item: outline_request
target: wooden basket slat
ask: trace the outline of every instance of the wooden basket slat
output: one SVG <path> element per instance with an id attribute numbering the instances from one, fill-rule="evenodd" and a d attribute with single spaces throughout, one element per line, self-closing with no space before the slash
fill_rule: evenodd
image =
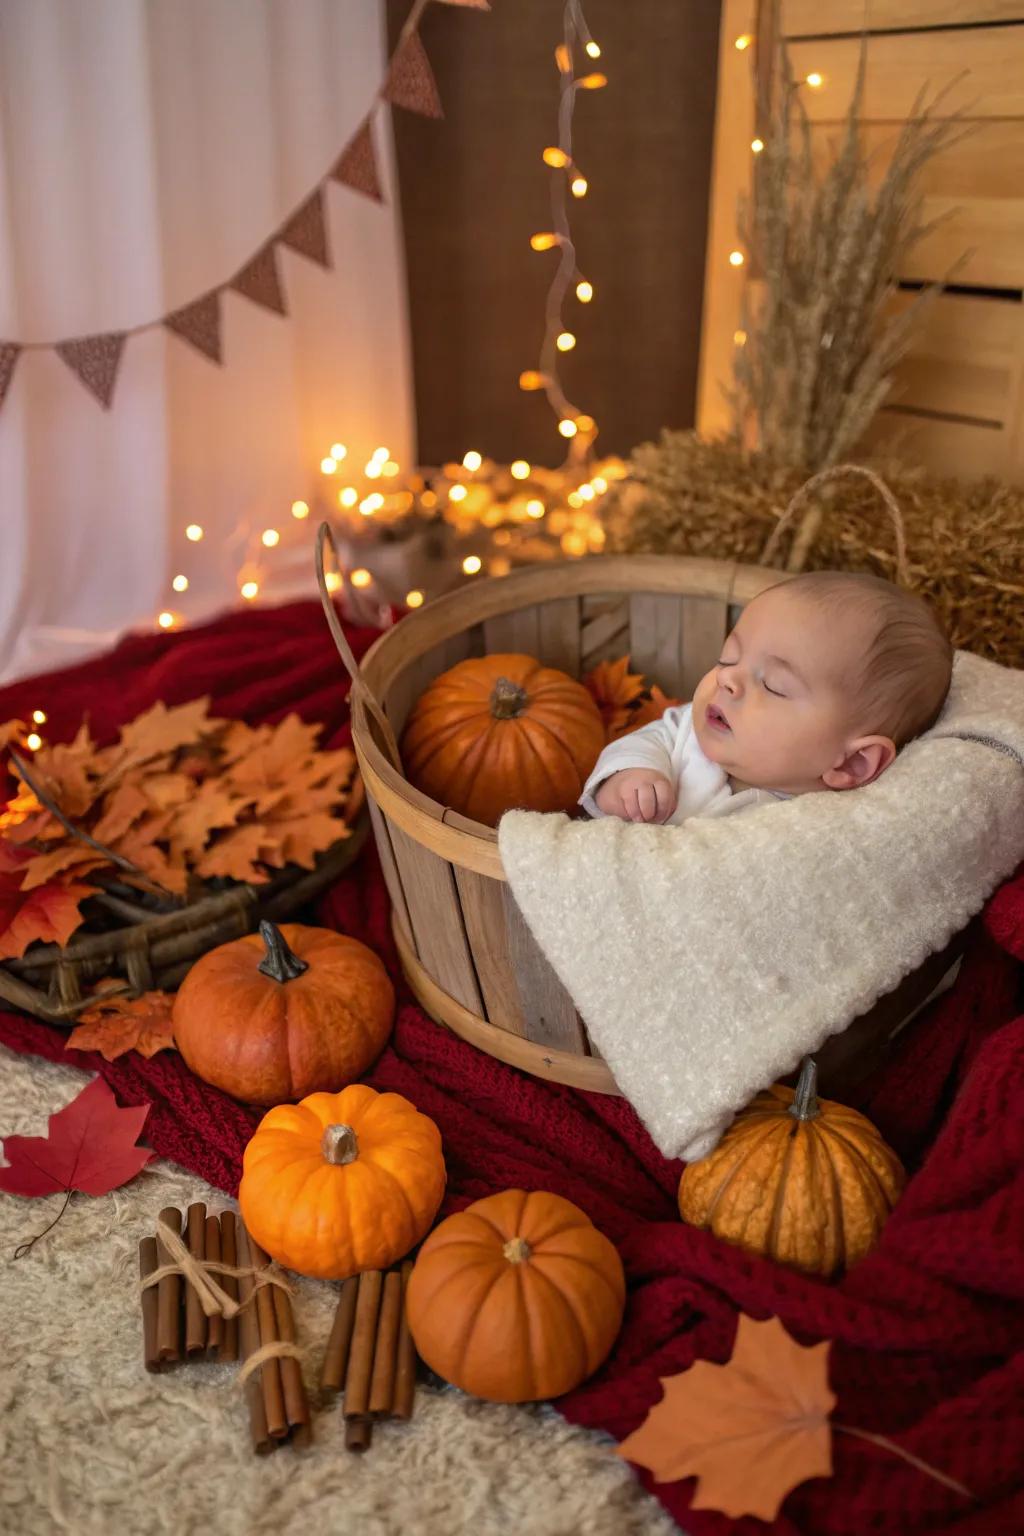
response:
<path id="1" fill-rule="evenodd" d="M 505 936 L 526 1025 L 526 1035 L 531 1041 L 580 1054 L 586 1054 L 586 1037 L 573 1002 L 537 944 L 506 883 L 503 887 L 505 894 Z"/>
<path id="2" fill-rule="evenodd" d="M 415 943 L 403 886 L 397 867 L 388 826 L 385 819 L 372 799 L 368 799 L 368 806 L 383 874 L 392 904 L 393 921 L 401 927 L 407 943 L 415 950 Z"/>
<path id="3" fill-rule="evenodd" d="M 483 1007 L 451 865 L 389 821 L 388 830 L 397 869 L 400 875 L 413 938 L 418 957 L 444 991 L 472 1012 L 482 1015 Z"/>
<path id="4" fill-rule="evenodd" d="M 700 681 L 720 658 L 723 643 L 728 631 L 728 606 L 722 599 L 706 597 L 694 597 L 684 602 L 681 614 L 681 676 L 679 697 L 686 702 L 691 699 Z"/>
<path id="5" fill-rule="evenodd" d="M 487 653 L 512 653 L 538 657 L 540 648 L 540 605 L 532 605 L 510 613 L 497 614 L 484 620 L 483 629 Z"/>
<path id="6" fill-rule="evenodd" d="M 629 649 L 632 670 L 643 674 L 673 697 L 683 697 L 682 627 L 688 598 L 655 594 L 637 593 L 630 597 L 630 640 Z"/>
<path id="7" fill-rule="evenodd" d="M 506 939 L 506 887 L 503 883 L 456 865 L 453 869 L 459 894 L 465 927 L 485 1008 L 485 1016 L 490 1023 L 523 1038 L 528 1036 L 527 1021 L 521 1004 L 515 969 Z"/>
<path id="8" fill-rule="evenodd" d="M 580 601 L 578 597 L 571 596 L 539 605 L 539 642 L 537 654 L 545 665 L 558 668 L 576 679 L 580 678 L 581 642 Z"/>
<path id="9" fill-rule="evenodd" d="M 603 661 L 616 659 L 629 651 L 629 600 L 621 597 L 591 618 L 584 617 L 580 640 L 581 662 L 581 675 L 585 675 Z"/>

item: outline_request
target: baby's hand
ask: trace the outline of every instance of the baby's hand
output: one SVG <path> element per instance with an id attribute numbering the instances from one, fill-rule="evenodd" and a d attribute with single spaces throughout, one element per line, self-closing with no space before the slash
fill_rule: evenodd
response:
<path id="1" fill-rule="evenodd" d="M 596 804 L 604 814 L 635 822 L 649 822 L 664 823 L 676 809 L 677 798 L 674 786 L 666 776 L 646 767 L 622 770 L 613 774 L 601 784 L 595 797 Z"/>

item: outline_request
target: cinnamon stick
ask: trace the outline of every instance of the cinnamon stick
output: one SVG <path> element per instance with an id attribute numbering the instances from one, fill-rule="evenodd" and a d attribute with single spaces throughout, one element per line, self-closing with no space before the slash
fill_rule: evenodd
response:
<path id="1" fill-rule="evenodd" d="M 398 1342 L 392 1412 L 395 1418 L 407 1420 L 412 1416 L 415 1396 L 417 1356 L 408 1323 L 406 1306 L 408 1285 L 413 1266 L 412 1260 L 406 1260 L 402 1267 L 402 1311 Z"/>
<path id="2" fill-rule="evenodd" d="M 237 1266 L 236 1229 L 234 1212 L 226 1210 L 221 1213 L 220 1220 L 222 1262 L 226 1265 Z M 223 1321 L 218 1359 L 224 1362 L 238 1361 L 239 1349 L 239 1325 L 237 1316 Z M 221 1284 L 226 1293 L 236 1302 L 239 1298 L 239 1286 L 236 1276 L 223 1275 L 221 1279 Z"/>
<path id="3" fill-rule="evenodd" d="M 344 1411 L 346 1419 L 363 1417 L 367 1414 L 370 1384 L 383 1279 L 382 1271 L 372 1270 L 360 1274 L 353 1330 L 345 1383 Z"/>
<path id="4" fill-rule="evenodd" d="M 281 1361 L 276 1357 L 264 1362 L 259 1371 L 263 1393 L 264 1406 L 269 1432 L 276 1439 L 287 1438 L 289 1427 L 285 1409 L 282 1382 Z M 271 1287 L 263 1285 L 256 1287 L 255 1305 L 258 1321 L 260 1346 L 280 1342 Z M 249 1233 L 248 1241 L 252 1265 L 258 1269 L 264 1269 L 269 1263 L 268 1256 Z"/>
<path id="5" fill-rule="evenodd" d="M 264 1406 L 263 1392 L 258 1373 L 254 1372 L 245 1383 L 253 1447 L 257 1454 L 267 1454 L 276 1448 L 276 1441 L 270 1436 Z M 239 1298 L 244 1306 L 237 1319 L 239 1340 L 242 1356 L 246 1359 L 259 1348 L 259 1325 L 252 1298 L 254 1283 L 252 1276 L 238 1278 Z M 252 1264 L 245 1227 L 239 1222 L 232 1232 L 236 1246 L 237 1267 L 247 1268 Z"/>
<path id="6" fill-rule="evenodd" d="M 143 1324 L 144 1362 L 146 1371 L 157 1372 L 161 1368 L 157 1338 L 158 1322 L 158 1306 L 157 1285 L 141 1291 L 141 1305 Z M 140 1279 L 144 1280 L 157 1269 L 157 1246 L 155 1237 L 149 1236 L 140 1240 L 139 1255 Z"/>
<path id="7" fill-rule="evenodd" d="M 353 1328 L 359 1281 L 359 1276 L 350 1276 L 343 1284 L 340 1292 L 334 1319 L 324 1357 L 320 1383 L 322 1390 L 333 1393 L 341 1390 L 346 1374 Z"/>
<path id="8" fill-rule="evenodd" d="M 214 1215 L 206 1215 L 204 1236 L 205 1258 L 207 1263 L 221 1263 L 221 1228 L 219 1218 Z M 213 1358 L 218 1358 L 223 1335 L 224 1320 L 218 1312 L 207 1319 L 207 1352 Z M 223 1287 L 224 1277 L 215 1271 L 214 1278 Z"/>
<path id="9" fill-rule="evenodd" d="M 164 1276 L 156 1287 L 158 1295 L 157 1318 L 157 1341 L 158 1355 L 160 1362 L 175 1362 L 180 1359 L 181 1311 L 182 1283 L 180 1274 Z M 160 1226 L 170 1227 L 178 1236 L 181 1231 L 181 1212 L 175 1208 L 165 1208 L 159 1215 L 157 1233 L 157 1249 L 158 1267 L 172 1262 L 167 1249 L 159 1239 Z"/>
<path id="10" fill-rule="evenodd" d="M 207 1341 L 206 1317 L 197 1292 L 192 1284 L 185 1281 L 185 1354 L 190 1357 L 205 1352 Z M 206 1206 L 202 1203 L 189 1204 L 187 1213 L 186 1240 L 190 1255 L 201 1263 L 205 1257 Z"/>
<path id="11" fill-rule="evenodd" d="M 396 1356 L 402 1312 L 403 1290 L 402 1277 L 400 1271 L 391 1271 L 385 1275 L 382 1300 L 377 1327 L 373 1365 L 369 1395 L 369 1411 L 372 1416 L 387 1416 L 392 1412 L 396 1370 Z"/>
<path id="12" fill-rule="evenodd" d="M 312 1436 L 300 1436 L 297 1431 L 310 1428 L 310 1416 L 308 1402 L 298 1359 L 293 1357 L 281 1357 L 279 1361 L 286 1416 L 292 1431 L 293 1443 L 308 1444 Z M 285 1291 L 276 1286 L 268 1288 L 271 1292 L 279 1339 L 292 1345 L 297 1341 L 291 1299 Z"/>
<path id="13" fill-rule="evenodd" d="M 345 1425 L 345 1443 L 346 1449 L 356 1452 L 362 1452 L 368 1449 L 372 1438 L 372 1421 L 366 1417 L 346 1418 Z"/>

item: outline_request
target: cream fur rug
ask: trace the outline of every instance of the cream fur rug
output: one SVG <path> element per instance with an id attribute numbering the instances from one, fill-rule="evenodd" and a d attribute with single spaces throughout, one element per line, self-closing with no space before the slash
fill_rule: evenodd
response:
<path id="1" fill-rule="evenodd" d="M 142 1368 L 137 1280 L 137 1247 L 163 1207 L 203 1200 L 220 1210 L 227 1202 L 202 1181 L 161 1160 L 123 1189 L 96 1200 L 75 1194 L 60 1224 L 19 1261 L 10 1257 L 18 1243 L 45 1227 L 59 1209 L 59 1197 L 31 1201 L 0 1194 L 0 1531 L 25 1536 L 148 1536 L 216 1532 L 221 1536 L 307 1536 L 313 1529 L 341 1536 L 612 1536 L 670 1536 L 677 1528 L 599 1436 L 568 1426 L 554 1411 L 508 1408 L 421 1389 L 412 1424 L 381 1426 L 365 1457 L 344 1452 L 337 1407 L 316 1416 L 316 1447 L 301 1456 L 286 1448 L 262 1460 L 250 1453 L 245 1404 L 233 1385 L 234 1367 L 190 1366 L 164 1376 L 148 1376 Z M 0 1049 L 0 1134 L 45 1134 L 47 1116 L 75 1096 L 87 1080 L 82 1074 Z M 295 1311 L 311 1392 L 332 1316 L 334 1288 L 299 1280 Z"/>

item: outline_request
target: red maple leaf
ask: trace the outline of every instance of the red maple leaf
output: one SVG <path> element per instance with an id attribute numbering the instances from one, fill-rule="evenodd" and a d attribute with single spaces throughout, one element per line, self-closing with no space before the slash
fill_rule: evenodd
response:
<path id="1" fill-rule="evenodd" d="M 22 956 L 29 944 L 38 939 L 64 944 L 83 920 L 78 904 L 95 888 L 70 880 L 53 880 L 27 891 L 21 889 L 26 867 L 36 856 L 33 850 L 21 848 L 0 838 L 0 959 Z"/>
<path id="2" fill-rule="evenodd" d="M 2 1145 L 9 1166 L 0 1168 L 0 1191 L 30 1197 L 77 1190 L 90 1195 L 103 1195 L 132 1179 L 155 1155 L 150 1149 L 135 1146 L 149 1112 L 150 1105 L 120 1108 L 109 1086 L 100 1078 L 93 1079 L 69 1105 L 50 1116 L 46 1137 L 7 1136 Z"/>

